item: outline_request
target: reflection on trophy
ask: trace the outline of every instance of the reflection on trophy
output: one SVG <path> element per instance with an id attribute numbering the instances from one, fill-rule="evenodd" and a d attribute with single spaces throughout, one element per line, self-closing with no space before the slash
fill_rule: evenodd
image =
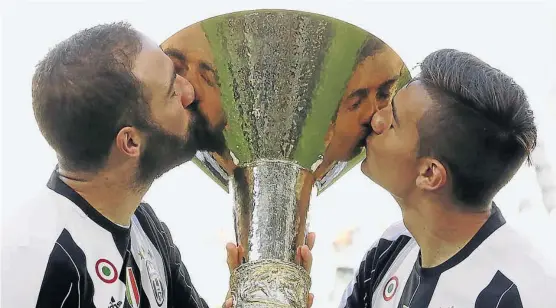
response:
<path id="1" fill-rule="evenodd" d="M 296 248 L 305 242 L 307 213 L 312 192 L 321 193 L 362 159 L 364 140 L 369 133 L 371 116 L 379 109 L 388 107 L 394 92 L 409 80 L 409 73 L 399 56 L 383 42 L 365 31 L 350 24 L 329 17 L 304 12 L 284 10 L 258 10 L 227 14 L 211 18 L 185 28 L 167 39 L 161 46 L 175 62 L 176 70 L 193 84 L 199 109 L 216 135 L 221 134 L 226 146 L 219 151 L 197 153 L 195 163 L 233 197 L 236 241 L 244 247 L 246 253 L 243 264 L 233 272 L 230 283 L 235 307 L 306 307 L 311 282 L 308 273 L 295 262 Z"/>

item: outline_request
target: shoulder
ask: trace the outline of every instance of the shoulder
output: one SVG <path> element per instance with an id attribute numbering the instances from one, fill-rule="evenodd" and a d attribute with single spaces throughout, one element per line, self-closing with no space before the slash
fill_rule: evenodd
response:
<path id="1" fill-rule="evenodd" d="M 501 267 L 509 271 L 514 272 L 516 276 L 530 276 L 531 271 L 538 271 L 544 273 L 552 273 L 553 276 L 556 271 L 556 257 L 548 254 L 537 245 L 530 238 L 510 224 L 504 224 L 499 231 L 494 233 L 489 240 L 484 243 L 489 253 L 497 253 L 501 256 L 498 261 Z M 551 247 L 554 243 L 545 243 Z"/>
<path id="2" fill-rule="evenodd" d="M 58 200 L 55 195 L 46 190 L 40 193 L 29 201 L 21 205 L 18 209 L 2 227 L 2 277 L 25 277 L 25 279 L 11 279 L 10 284 L 2 284 L 2 303 L 9 307 L 11 302 L 17 302 L 19 306 L 34 306 L 40 292 L 54 277 L 59 286 L 65 284 L 60 280 L 74 278 L 76 271 L 76 266 L 71 257 L 72 250 L 65 241 L 65 226 L 63 214 L 65 210 L 64 205 L 59 205 L 65 200 Z"/>
<path id="3" fill-rule="evenodd" d="M 382 234 L 366 252 L 360 265 L 359 273 L 365 280 L 373 278 L 373 280 L 380 280 L 382 273 L 386 272 L 397 258 L 404 258 L 413 246 L 417 244 L 405 226 L 402 220 L 393 224 L 385 230 Z"/>
<path id="4" fill-rule="evenodd" d="M 416 243 L 402 221 L 399 221 L 388 227 L 367 251 L 364 256 L 361 262 L 354 278 L 346 289 L 343 295 L 340 307 L 361 307 L 369 303 L 371 297 L 380 282 L 393 265 L 395 260 L 399 258 L 404 258 L 416 247 Z"/>
<path id="5" fill-rule="evenodd" d="M 552 293 L 556 290 L 556 258 L 547 254 L 543 251 L 521 232 L 510 224 L 505 224 L 499 231 L 492 235 L 492 238 L 485 242 L 484 253 L 493 256 L 497 256 L 496 260 L 492 260 L 496 272 L 490 283 L 493 285 L 508 286 L 506 296 L 516 296 L 522 300 L 524 307 L 533 306 L 544 306 L 549 303 L 543 294 Z M 550 304 L 556 306 L 556 299 L 550 299 L 553 300 Z"/>
<path id="6" fill-rule="evenodd" d="M 51 233 L 50 230 L 56 226 L 62 216 L 60 214 L 63 208 L 64 199 L 46 187 L 20 204 L 18 204 L 16 209 L 7 216 L 2 226 L 4 231 L 2 236 L 8 239 L 22 239 L 33 236 L 39 236 L 44 235 L 44 232 Z"/>
<path id="7" fill-rule="evenodd" d="M 48 190 L 44 190 L 26 202 L 21 204 L 18 208 L 6 221 L 2 226 L 2 262 L 20 262 L 21 257 L 25 257 L 30 254 L 34 255 L 34 260 L 47 259 L 54 248 L 66 225 L 65 207 L 61 203 L 65 200 L 59 200 L 56 194 Z M 8 260 L 3 260 L 5 256 Z"/>
<path id="8" fill-rule="evenodd" d="M 37 270 L 36 266 L 45 267 L 47 262 L 61 263 L 65 264 L 70 261 L 77 251 L 81 251 L 77 243 L 73 231 L 79 228 L 83 228 L 83 221 L 86 221 L 86 215 L 68 199 L 47 188 L 45 188 L 26 202 L 20 205 L 16 211 L 8 218 L 6 223 L 2 225 L 2 264 L 18 264 L 25 263 L 25 268 L 17 269 L 20 271 L 31 270 L 39 275 L 43 273 Z"/>
<path id="9" fill-rule="evenodd" d="M 398 221 L 390 226 L 383 232 L 378 240 L 370 247 L 366 253 L 365 258 L 369 258 L 372 257 L 376 259 L 375 257 L 377 254 L 383 258 L 394 257 L 395 253 L 410 243 L 414 242 L 413 238 L 407 229 L 402 221 Z"/>

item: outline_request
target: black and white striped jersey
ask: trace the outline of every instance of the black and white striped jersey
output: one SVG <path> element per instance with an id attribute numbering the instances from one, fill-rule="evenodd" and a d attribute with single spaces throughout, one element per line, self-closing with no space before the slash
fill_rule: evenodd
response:
<path id="1" fill-rule="evenodd" d="M 556 273 L 554 265 L 540 255 L 525 238 L 506 223 L 499 209 L 494 204 L 491 216 L 469 243 L 455 255 L 444 263 L 432 268 L 422 268 L 420 264 L 420 248 L 402 222 L 396 223 L 389 228 L 365 255 L 354 278 L 345 291 L 340 306 L 342 308 L 429 308 L 551 308 L 556 307 Z"/>
<path id="2" fill-rule="evenodd" d="M 99 213 L 84 199 L 61 180 L 57 171 L 54 171 L 45 189 L 27 205 L 21 208 L 18 215 L 2 233 L 2 291 L 1 304 L 2 308 L 59 307 L 83 308 L 92 307 L 100 308 L 151 307 L 208 307 L 205 301 L 198 295 L 182 262 L 179 250 L 174 246 L 168 227 L 158 219 L 149 205 L 142 203 L 137 209 L 128 228 L 113 223 Z"/>

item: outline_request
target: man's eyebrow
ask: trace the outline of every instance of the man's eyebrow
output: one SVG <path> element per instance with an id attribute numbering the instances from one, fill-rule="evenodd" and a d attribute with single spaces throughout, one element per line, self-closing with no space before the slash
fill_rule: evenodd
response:
<path id="1" fill-rule="evenodd" d="M 389 88 L 393 86 L 395 82 L 397 82 L 399 78 L 399 76 L 397 76 L 395 77 L 390 79 L 384 82 L 378 87 L 379 91 L 385 91 L 389 90 Z"/>
<path id="2" fill-rule="evenodd" d="M 368 96 L 369 92 L 369 90 L 365 88 L 361 88 L 352 92 L 348 97 L 348 98 L 359 97 L 364 98 Z"/>
<path id="3" fill-rule="evenodd" d="M 169 56 L 173 57 L 181 62 L 185 63 L 186 61 L 186 55 L 177 49 L 173 48 L 168 48 L 163 50 L 163 52 L 168 56 Z"/>
<path id="4" fill-rule="evenodd" d="M 199 68 L 205 70 L 210 71 L 216 73 L 214 68 L 208 63 L 204 61 L 201 61 L 199 64 Z"/>

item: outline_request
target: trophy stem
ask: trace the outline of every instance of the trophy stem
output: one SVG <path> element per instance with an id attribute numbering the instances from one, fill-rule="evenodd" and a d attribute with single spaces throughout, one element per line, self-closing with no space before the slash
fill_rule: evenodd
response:
<path id="1" fill-rule="evenodd" d="M 230 183 L 230 188 L 234 201 L 234 216 L 236 239 L 245 249 L 244 263 L 231 276 L 231 290 L 235 302 L 234 307 L 241 308 L 286 307 L 305 308 L 311 282 L 308 273 L 300 266 L 295 264 L 296 249 L 305 242 L 307 214 L 314 178 L 311 172 L 292 162 L 273 160 L 259 160 L 251 164 L 236 169 Z"/>

